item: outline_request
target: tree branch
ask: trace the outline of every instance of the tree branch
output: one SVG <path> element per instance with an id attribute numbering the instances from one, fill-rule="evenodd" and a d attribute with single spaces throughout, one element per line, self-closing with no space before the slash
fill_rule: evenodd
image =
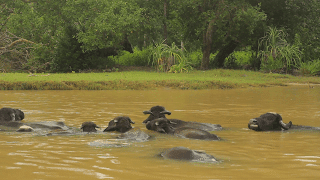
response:
<path id="1" fill-rule="evenodd" d="M 26 39 L 22 38 L 20 39 L 19 39 L 4 47 L 0 47 L 0 50 L 5 49 L 7 49 L 11 47 L 20 42 L 24 42 L 28 43 L 35 44 L 35 43 Z"/>

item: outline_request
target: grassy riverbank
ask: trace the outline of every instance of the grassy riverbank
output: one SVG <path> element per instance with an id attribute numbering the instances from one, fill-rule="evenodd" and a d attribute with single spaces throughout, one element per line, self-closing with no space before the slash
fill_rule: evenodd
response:
<path id="1" fill-rule="evenodd" d="M 103 73 L 76 73 L 54 74 L 42 74 L 12 73 L 4 73 L 0 74 L 0 90 L 112 90 L 119 90 L 130 89 L 134 90 L 153 89 L 165 88 L 180 89 L 227 89 L 234 88 L 257 87 L 279 86 L 283 86 L 289 83 L 316 84 L 320 84 L 320 77 L 306 77 L 258 72 L 239 70 L 231 70 L 215 69 L 217 70 L 201 71 L 195 71 L 188 73 L 162 73 L 142 71 L 130 71 Z"/>

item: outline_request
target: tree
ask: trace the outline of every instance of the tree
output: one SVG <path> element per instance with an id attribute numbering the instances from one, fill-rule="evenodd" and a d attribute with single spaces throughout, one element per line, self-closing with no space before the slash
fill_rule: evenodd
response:
<path id="1" fill-rule="evenodd" d="M 320 56 L 320 40 L 319 42 L 320 34 L 320 19 L 315 17 L 320 17 L 320 2 L 317 0 L 299 0 L 301 1 L 293 0 L 245 0 L 254 6 L 261 4 L 261 10 L 267 14 L 267 18 L 266 22 L 268 26 L 272 26 L 285 31 L 288 35 L 286 38 L 287 41 L 292 44 L 299 44 L 299 47 L 302 52 L 304 61 L 308 61 L 316 59 Z"/>
<path id="2" fill-rule="evenodd" d="M 33 67 L 37 64 L 46 64 L 50 62 L 51 68 L 64 67 L 74 71 L 78 68 L 97 68 L 89 66 L 95 64 L 102 63 L 94 60 L 98 59 L 102 61 L 106 61 L 107 55 L 114 55 L 115 51 L 122 49 L 126 46 L 132 53 L 132 49 L 128 39 L 130 35 L 135 29 L 141 20 L 142 9 L 137 4 L 134 0 L 122 0 L 116 1 L 94 0 L 71 1 L 61 0 L 53 1 L 39 0 L 35 1 L 29 0 L 18 0 L 14 1 L 5 0 L 3 5 L 14 11 L 8 15 L 9 19 L 6 24 L 7 29 L 15 35 L 35 43 L 35 48 L 31 51 L 32 57 L 28 59 L 29 67 Z M 64 49 L 71 49 L 75 50 L 74 54 L 69 53 Z M 7 12 L 1 11 L 1 18 Z M 76 58 L 70 61 L 69 57 Z M 57 66 L 58 63 L 65 64 Z"/>
<path id="3" fill-rule="evenodd" d="M 183 2 L 179 1 L 175 3 L 181 3 L 179 11 L 179 19 L 182 27 L 186 29 L 183 34 L 185 39 L 190 42 L 201 43 L 203 55 L 201 66 L 201 69 L 209 69 L 209 60 L 210 54 L 218 51 L 218 54 L 215 58 L 214 62 L 217 67 L 222 67 L 226 57 L 235 50 L 235 48 L 241 45 L 245 45 L 249 43 L 250 38 L 260 22 L 264 21 L 266 17 L 265 14 L 259 11 L 259 7 L 254 7 L 244 1 L 212 0 L 191 0 Z"/>

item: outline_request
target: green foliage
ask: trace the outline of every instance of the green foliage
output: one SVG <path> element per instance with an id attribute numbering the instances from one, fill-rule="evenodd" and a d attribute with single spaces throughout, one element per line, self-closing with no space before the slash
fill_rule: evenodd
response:
<path id="1" fill-rule="evenodd" d="M 105 49 L 100 49 L 89 51 L 85 51 L 87 52 L 82 51 L 82 43 L 79 43 L 75 36 L 77 30 L 76 30 L 70 26 L 65 28 L 64 36 L 59 40 L 57 47 L 54 52 L 55 52 L 51 68 L 52 71 L 57 72 L 65 72 L 85 70 L 92 69 L 104 69 L 108 66 L 114 65 L 114 62 L 110 61 L 107 57 L 109 53 L 110 49 L 104 48 Z M 113 49 L 110 50 L 113 51 Z"/>
<path id="2" fill-rule="evenodd" d="M 286 35 L 284 31 L 269 27 L 269 29 L 267 33 L 264 37 L 261 38 L 259 45 L 259 50 L 260 48 L 258 55 L 260 57 L 261 61 L 261 65 L 263 70 L 273 70 L 278 69 L 285 68 L 289 71 L 292 67 L 297 67 L 300 65 L 301 61 L 301 57 L 302 53 L 296 45 L 291 45 L 285 40 Z"/>
<path id="3" fill-rule="evenodd" d="M 31 53 L 32 55 L 23 66 L 24 68 L 31 72 L 45 72 L 50 70 L 53 66 L 52 60 L 54 55 L 53 54 L 50 48 L 41 44 L 36 44 L 32 50 L 31 48 Z"/>
<path id="4" fill-rule="evenodd" d="M 203 55 L 202 51 L 199 49 L 200 50 L 193 51 L 189 53 L 188 54 L 187 56 L 188 60 L 192 66 L 196 68 L 200 68 Z"/>
<path id="5" fill-rule="evenodd" d="M 179 48 L 173 42 L 171 46 L 170 46 L 166 44 L 160 43 L 153 48 L 152 58 L 150 58 L 150 62 L 149 63 L 151 62 L 152 66 L 156 67 L 157 70 L 161 72 L 175 72 L 173 73 L 180 72 L 188 72 L 192 70 L 191 64 L 187 61 L 187 59 L 184 54 L 184 51 Z"/>
<path id="6" fill-rule="evenodd" d="M 1 69 L 29 70 L 33 72 L 54 71 L 73 71 L 77 72 L 81 69 L 103 69 L 107 66 L 111 67 L 116 63 L 130 65 L 145 65 L 148 60 L 146 57 L 148 53 L 145 49 L 141 51 L 137 50 L 132 54 L 120 51 L 120 55 L 107 59 L 109 52 L 121 49 L 120 45 L 125 34 L 133 46 L 142 48 L 164 39 L 164 24 L 168 32 L 166 41 L 170 44 L 183 42 L 186 49 L 191 50 L 187 55 L 178 54 L 170 60 L 171 56 L 164 56 L 163 63 L 157 68 L 161 71 L 169 71 L 176 72 L 189 70 L 191 66 L 196 68 L 200 67 L 203 54 L 197 50 L 205 48 L 204 35 L 210 30 L 211 43 L 209 64 L 216 68 L 218 59 L 224 59 L 231 53 L 222 50 L 231 40 L 240 44 L 236 47 L 249 45 L 256 51 L 257 42 L 266 29 L 266 24 L 280 29 L 289 34 L 280 33 L 281 38 L 276 38 L 277 43 L 272 45 L 271 38 L 269 44 L 260 45 L 260 58 L 262 65 L 262 69 L 286 68 L 299 67 L 300 61 L 306 62 L 302 66 L 313 66 L 307 62 L 320 57 L 320 19 L 314 17 L 320 17 L 320 1 L 310 0 L 299 1 L 295 0 L 280 1 L 276 0 L 241 0 L 237 1 L 227 0 L 184 0 L 166 1 L 168 4 L 166 17 L 164 17 L 164 1 L 126 0 L 111 1 L 107 0 L 57 0 L 53 1 L 41 0 L 34 1 L 24 0 L 3 0 L 0 4 L 0 33 L 9 32 L 15 35 L 12 41 L 21 38 L 34 42 L 35 46 L 21 44 L 14 47 L 18 52 L 11 51 L 12 55 L 0 53 L 1 59 L 7 62 L 1 62 Z M 249 64 L 258 64 L 253 58 L 239 61 L 239 52 L 235 52 L 225 60 L 224 67 L 233 68 Z M 0 38 L 0 49 L 9 43 Z M 154 66 L 159 59 L 154 61 L 155 53 L 151 57 Z M 268 38 L 263 38 L 261 42 L 266 42 Z M 263 48 L 273 46 L 273 50 Z M 225 55 L 217 55 L 218 51 Z M 176 64 L 170 64 L 171 60 Z"/>
<path id="7" fill-rule="evenodd" d="M 116 56 L 111 56 L 108 58 L 113 60 L 116 64 L 128 66 L 147 66 L 149 61 L 149 57 L 151 56 L 152 52 L 150 48 L 146 48 L 142 50 L 137 49 L 139 48 L 134 48 L 133 53 L 127 52 L 129 51 L 122 51 Z"/>
<path id="8" fill-rule="evenodd" d="M 188 52 L 186 57 L 190 65 L 195 68 L 200 68 L 203 56 L 203 52 L 199 49 L 197 50 L 192 52 Z M 217 52 L 213 54 L 210 54 L 209 60 L 210 62 L 210 64 L 214 64 L 214 60 L 216 56 L 219 53 Z M 216 67 L 215 65 L 214 67 Z"/>
<path id="9" fill-rule="evenodd" d="M 246 49 L 241 51 L 235 51 L 227 57 L 224 64 L 224 68 L 233 69 L 243 69 L 241 68 L 247 69 L 251 69 L 254 67 L 253 60 L 253 56 L 254 52 L 249 49 L 251 48 Z"/>
<path id="10" fill-rule="evenodd" d="M 302 63 L 301 64 L 299 70 L 301 74 L 306 75 L 320 75 L 320 60 L 318 59 L 319 60 L 310 61 Z"/>
<path id="11" fill-rule="evenodd" d="M 141 16 L 142 10 L 135 1 L 131 0 L 119 0 L 115 1 L 95 0 L 87 0 L 83 1 L 67 1 L 64 11 L 70 15 L 75 27 L 78 31 L 76 36 L 78 41 L 82 43 L 82 48 L 87 51 L 112 47 L 119 48 L 119 44 L 123 39 L 123 35 L 132 32 L 138 25 L 141 20 Z"/>

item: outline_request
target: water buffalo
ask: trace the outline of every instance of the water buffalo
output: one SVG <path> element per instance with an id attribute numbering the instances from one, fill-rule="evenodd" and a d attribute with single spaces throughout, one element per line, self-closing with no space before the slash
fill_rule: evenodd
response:
<path id="1" fill-rule="evenodd" d="M 291 121 L 287 124 L 285 124 L 282 120 L 282 118 L 280 114 L 274 113 L 269 112 L 264 114 L 259 117 L 251 119 L 248 124 L 248 128 L 257 131 L 268 131 L 279 130 L 283 130 L 281 129 L 287 130 L 292 126 L 292 122 Z"/>
<path id="2" fill-rule="evenodd" d="M 98 126 L 93 122 L 85 122 L 83 123 L 82 124 L 82 125 L 80 129 L 82 129 L 83 132 L 95 132 L 97 131 L 96 128 L 101 128 Z"/>
<path id="3" fill-rule="evenodd" d="M 149 130 L 157 131 L 157 132 L 175 135 L 176 136 L 184 138 L 196 139 L 207 140 L 220 140 L 220 138 L 219 137 L 204 130 L 194 128 L 184 127 L 178 128 L 174 128 L 171 126 L 175 124 L 175 122 L 171 122 L 171 120 L 164 118 L 158 118 L 147 123 L 146 128 Z"/>
<path id="4" fill-rule="evenodd" d="M 187 161 L 197 162 L 210 163 L 216 163 L 218 162 L 216 158 L 214 156 L 206 154 L 206 153 L 201 151 L 193 150 L 183 147 L 175 147 L 170 149 L 169 149 L 164 152 L 161 153 L 160 156 L 166 159 L 182 160 Z"/>
<path id="5" fill-rule="evenodd" d="M 20 121 L 24 119 L 24 114 L 20 109 L 6 108 L 1 108 L 0 111 L 0 122 L 18 121 Z"/>
<path id="6" fill-rule="evenodd" d="M 108 126 L 103 132 L 113 131 L 117 131 L 123 133 L 124 133 L 128 131 L 133 128 L 132 127 L 131 124 L 135 124 L 136 123 L 132 121 L 129 117 L 125 116 L 119 116 L 115 118 L 109 122 Z"/>
<path id="7" fill-rule="evenodd" d="M 187 122 L 182 120 L 176 119 L 169 119 L 172 123 L 172 127 L 175 128 L 187 127 L 192 128 L 200 129 L 206 131 L 213 131 L 220 130 L 222 129 L 221 125 L 217 124 L 202 123 L 194 122 Z M 146 124 L 151 121 L 160 118 L 166 118 L 165 114 L 170 115 L 171 115 L 171 112 L 166 110 L 163 106 L 155 106 L 150 109 L 151 110 L 143 111 L 144 114 L 149 114 L 149 117 L 145 120 L 142 122 Z"/>

